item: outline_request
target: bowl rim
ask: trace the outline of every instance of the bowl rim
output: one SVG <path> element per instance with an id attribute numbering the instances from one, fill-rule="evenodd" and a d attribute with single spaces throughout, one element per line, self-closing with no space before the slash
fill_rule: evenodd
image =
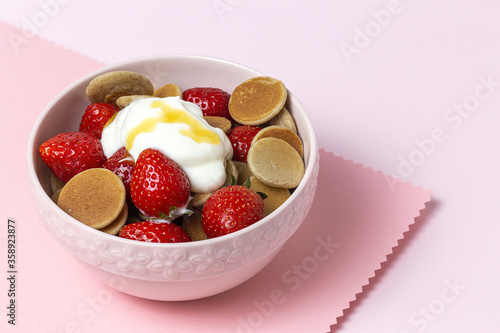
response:
<path id="1" fill-rule="evenodd" d="M 37 193 L 45 193 L 35 170 L 34 149 L 34 141 L 41 124 L 54 105 L 66 95 L 70 91 L 85 81 L 89 81 L 96 76 L 103 73 L 115 70 L 125 70 L 122 68 L 133 63 L 148 62 L 171 60 L 184 60 L 188 59 L 194 61 L 200 60 L 227 65 L 240 68 L 246 71 L 252 71 L 258 76 L 267 76 L 265 74 L 245 65 L 235 62 L 219 58 L 201 55 L 181 54 L 156 54 L 158 55 L 136 57 L 106 65 L 85 75 L 74 81 L 57 94 L 45 107 L 39 115 L 32 128 L 28 141 L 27 149 L 28 173 L 31 183 L 34 188 L 33 195 L 37 195 Z M 69 220 L 79 228 L 83 228 L 99 237 L 104 237 L 112 241 L 122 242 L 125 244 L 163 249 L 175 248 L 182 249 L 218 243 L 233 240 L 246 233 L 250 233 L 255 229 L 273 219 L 274 216 L 279 214 L 287 206 L 286 202 L 270 214 L 253 224 L 235 232 L 214 238 L 198 241 L 175 243 L 160 243 L 140 242 L 119 237 L 115 235 L 111 235 L 88 226 L 68 215 Z M 303 191 L 309 178 L 313 176 L 314 164 L 317 160 L 318 155 L 317 140 L 313 125 L 309 115 L 302 103 L 292 92 L 288 90 L 288 99 L 287 104 L 293 103 L 303 110 L 302 115 L 305 127 L 308 129 L 309 135 L 310 149 L 306 167 L 304 177 L 300 183 L 295 189 L 287 201 L 291 202 L 296 197 Z M 52 200 L 48 194 L 42 200 L 53 209 L 59 210 L 58 213 L 65 214 Z"/>

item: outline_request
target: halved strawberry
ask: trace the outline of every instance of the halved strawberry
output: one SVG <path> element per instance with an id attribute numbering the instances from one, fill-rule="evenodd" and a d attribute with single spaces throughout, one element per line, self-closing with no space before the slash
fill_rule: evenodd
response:
<path id="1" fill-rule="evenodd" d="M 188 177 L 184 171 L 176 162 L 169 158 L 159 151 L 151 148 L 148 148 L 141 152 L 137 158 L 130 185 L 131 198 L 136 207 L 145 215 L 151 217 L 160 217 L 171 220 L 187 212 L 186 207 L 190 197 L 190 182 Z"/>
<path id="2" fill-rule="evenodd" d="M 198 105 L 201 109 L 204 116 L 214 116 L 223 117 L 229 120 L 233 123 L 235 123 L 229 112 L 228 105 L 230 97 L 230 94 L 223 90 L 218 88 L 206 87 L 197 87 L 188 89 L 183 92 L 183 99 Z"/>
<path id="3" fill-rule="evenodd" d="M 261 129 L 260 127 L 245 125 L 241 125 L 233 128 L 227 135 L 232 145 L 233 149 L 233 155 L 232 160 L 247 163 L 247 155 L 251 145 L 252 141 L 255 136 Z"/>
<path id="4" fill-rule="evenodd" d="M 264 215 L 264 203 L 262 197 L 257 193 L 244 186 L 238 185 L 231 185 L 218 190 L 211 195 L 204 205 L 202 211 L 202 227 L 208 238 L 214 238 L 240 230 L 262 219 Z"/>
<path id="5" fill-rule="evenodd" d="M 68 181 L 75 175 L 85 170 L 92 168 L 97 168 L 102 166 L 106 160 L 100 141 L 91 134 L 84 132 L 69 132 L 59 134 L 41 144 L 39 148 L 39 152 L 42 159 L 58 179 L 64 183 Z"/>
<path id="6" fill-rule="evenodd" d="M 95 103 L 88 106 L 85 111 L 80 123 L 79 131 L 83 132 L 87 132 L 95 136 L 96 138 L 101 139 L 103 127 L 107 122 L 110 118 L 120 110 L 116 105 L 105 103 Z"/>
<path id="7" fill-rule="evenodd" d="M 120 230 L 119 235 L 120 237 L 139 241 L 162 243 L 170 243 L 187 242 L 191 241 L 190 236 L 179 226 L 173 223 L 168 223 L 164 222 L 160 223 L 152 221 L 144 221 L 129 224 L 125 226 Z"/>

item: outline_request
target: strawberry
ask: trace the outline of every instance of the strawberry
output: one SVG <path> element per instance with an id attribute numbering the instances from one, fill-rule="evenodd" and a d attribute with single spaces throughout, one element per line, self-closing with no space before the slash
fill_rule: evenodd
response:
<path id="1" fill-rule="evenodd" d="M 247 163 L 247 155 L 253 139 L 255 136 L 261 129 L 260 127 L 244 125 L 240 125 L 233 128 L 227 135 L 232 145 L 233 149 L 233 155 L 232 160 Z"/>
<path id="2" fill-rule="evenodd" d="M 244 186 L 238 185 L 231 185 L 220 189 L 213 193 L 205 203 L 202 210 L 202 227 L 209 239 L 231 233 L 244 228 L 262 219 L 264 215 L 264 203 L 262 197 L 254 191 Z"/>
<path id="3" fill-rule="evenodd" d="M 160 217 L 168 219 L 172 219 L 187 212 L 186 207 L 190 197 L 190 182 L 185 172 L 176 162 L 169 158 L 159 151 L 151 148 L 142 151 L 137 158 L 130 185 L 130 189 L 131 199 L 140 212 L 149 217 Z"/>
<path id="4" fill-rule="evenodd" d="M 41 144 L 39 151 L 42 159 L 58 179 L 64 183 L 68 181 L 75 175 L 85 170 L 92 168 L 97 168 L 102 166 L 106 160 L 100 141 L 91 134 L 84 132 L 71 132 L 59 134 Z"/>
<path id="5" fill-rule="evenodd" d="M 233 123 L 235 122 L 231 116 L 229 112 L 228 105 L 230 97 L 230 94 L 221 89 L 217 88 L 205 87 L 196 87 L 188 89 L 183 92 L 183 97 L 185 101 L 191 102 L 198 105 L 201 109 L 204 116 L 215 116 L 227 118 L 229 120 Z"/>
<path id="6" fill-rule="evenodd" d="M 120 230 L 119 235 L 120 237 L 139 241 L 161 243 L 172 243 L 187 242 L 191 241 L 190 236 L 179 226 L 173 223 L 166 223 L 164 222 L 160 223 L 152 221 L 144 221 L 129 224 L 125 226 Z"/>
<path id="7" fill-rule="evenodd" d="M 113 172 L 122 179 L 125 186 L 127 199 L 129 203 L 131 202 L 130 191 L 130 184 L 134 167 L 135 167 L 135 162 L 133 158 L 123 146 L 109 158 L 103 165 L 103 167 Z"/>
<path id="8" fill-rule="evenodd" d="M 109 119 L 113 117 L 120 109 L 115 105 L 110 104 L 106 103 L 95 103 L 88 106 L 85 111 L 80 123 L 79 131 L 83 132 L 87 132 L 95 136 L 96 138 L 101 139 L 102 131 L 105 125 Z"/>

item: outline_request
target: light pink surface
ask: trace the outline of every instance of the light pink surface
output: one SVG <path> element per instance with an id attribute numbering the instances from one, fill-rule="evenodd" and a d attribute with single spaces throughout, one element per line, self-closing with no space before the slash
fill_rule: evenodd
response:
<path id="1" fill-rule="evenodd" d="M 361 290 L 402 236 L 429 198 L 430 193 L 407 183 L 400 182 L 322 151 L 317 198 L 304 225 L 270 266 L 249 282 L 226 293 L 204 300 L 182 303 L 165 303 L 142 300 L 119 294 L 97 283 L 80 267 L 68 268 L 74 266 L 73 260 L 56 247 L 40 227 L 33 213 L 32 203 L 21 198 L 29 197 L 22 172 L 25 168 L 25 140 L 15 143 L 10 154 L 13 161 L 18 161 L 22 168 L 10 162 L 7 174 L 18 174 L 22 181 L 12 177 L 5 178 L 7 189 L 24 184 L 17 192 L 21 197 L 6 196 L 2 202 L 9 202 L 8 211 L 20 226 L 19 231 L 19 315 L 30 321 L 18 319 L 18 327 L 24 331 L 32 331 L 42 327 L 46 331 L 70 329 L 75 325 L 86 331 L 90 326 L 99 331 L 111 330 L 110 321 L 93 319 L 93 313 L 99 311 L 99 317 L 105 318 L 114 313 L 133 313 L 138 316 L 145 316 L 146 323 L 160 321 L 177 331 L 193 331 L 202 328 L 199 317 L 207 317 L 202 321 L 218 331 L 275 331 L 286 326 L 286 331 L 327 331 L 330 326 Z M 1 60 L 17 70 L 6 82 L 13 82 L 8 89 L 6 108 L 11 109 L 19 108 L 19 112 L 11 113 L 3 124 L 19 123 L 19 127 L 3 126 L 2 133 L 8 137 L 27 136 L 34 119 L 47 100 L 73 78 L 95 67 L 96 63 L 40 40 L 29 45 L 39 56 L 30 63 L 21 57 L 8 56 Z M 149 324 L 127 322 L 125 315 L 120 325 L 113 323 L 113 329 L 149 329 Z M 44 301 L 44 309 L 62 314 L 52 318 L 34 302 L 36 291 Z M 78 72 L 66 71 L 48 81 L 52 70 L 59 68 L 78 68 Z M 96 303 L 65 307 L 79 298 L 96 299 Z M 81 280 L 90 279 L 86 284 L 94 286 L 79 296 Z M 24 96 L 16 94 L 29 90 L 29 103 L 18 103 Z M 48 288 L 55 279 L 65 286 Z M 300 311 L 303 319 L 287 320 Z M 30 82 L 18 80 L 18 76 L 28 78 Z M 323 304 L 324 311 L 317 311 L 318 304 Z M 35 279 L 30 278 L 30 273 L 39 277 Z M 161 319 L 154 317 L 161 313 Z"/>
<path id="2" fill-rule="evenodd" d="M 2 58 L 10 59 L 9 63 L 2 62 L 2 99 L 18 108 L 13 98 L 19 95 L 27 112 L 2 111 L 2 141 L 14 141 L 12 148 L 2 144 L 2 154 L 20 158 L 20 167 L 2 158 L 3 184 L 13 184 L 1 193 L 2 214 L 21 220 L 19 247 L 22 272 L 19 282 L 22 296 L 19 313 L 30 327 L 42 322 L 41 331 L 64 331 L 63 324 L 74 320 L 83 331 L 101 331 L 102 327 L 133 327 L 143 319 L 153 332 L 165 328 L 161 319 L 166 311 L 149 307 L 147 313 L 140 310 L 144 303 L 115 293 L 110 302 L 102 285 L 96 283 L 48 238 L 36 219 L 34 212 L 19 205 L 27 201 L 25 177 L 11 177 L 23 173 L 24 153 L 19 153 L 16 147 L 26 142 L 29 127 L 38 112 L 62 86 L 99 65 L 137 56 L 165 53 L 193 53 L 224 58 L 249 65 L 283 80 L 308 109 L 318 134 L 319 147 L 433 190 L 433 201 L 383 269 L 352 305 L 335 329 L 335 333 L 364 332 L 438 332 L 453 333 L 494 332 L 498 326 L 500 266 L 495 264 L 499 253 L 500 213 L 498 202 L 500 196 L 499 149 L 500 98 L 498 94 L 500 47 L 496 43 L 500 22 L 497 2 L 408 0 L 392 1 L 364 0 L 346 2 L 317 0 L 308 2 L 219 0 L 191 2 L 153 0 L 144 5 L 97 1 L 28 0 L 0 3 L 0 20 L 21 28 L 39 19 L 36 34 L 101 62 L 93 62 L 65 52 L 57 58 L 35 38 L 29 38 L 15 50 L 8 38 L 14 28 L 2 25 Z M 293 304 L 299 311 L 281 320 L 300 329 L 305 322 L 312 322 L 303 311 L 310 307 Z M 313 307 L 333 324 L 335 315 L 329 304 L 317 302 Z M 377 28 L 376 22 L 385 25 L 368 39 L 360 37 L 360 29 Z M 354 44 L 357 37 L 358 52 L 347 58 L 340 47 Z M 87 305 L 98 297 L 109 302 L 92 313 Z M 40 92 L 41 100 L 30 100 L 18 86 Z M 53 69 L 45 66 L 38 70 L 38 61 L 47 58 L 59 63 Z M 477 92 L 482 99 L 467 106 L 473 110 L 458 114 L 459 108 L 474 101 Z M 401 167 L 411 156 L 416 164 L 410 169 Z M 75 56 L 79 65 L 60 67 L 64 62 L 72 63 Z M 124 309 L 139 309 L 133 314 L 120 315 Z M 0 295 L 6 288 L 5 279 L 0 279 Z M 204 316 L 198 321 L 203 329 L 208 318 Z M 175 27 L 167 37 L 163 33 L 166 27 Z M 19 133 L 17 141 L 10 138 L 13 130 Z M 164 307 L 187 309 L 189 304 Z M 44 310 L 36 315 L 40 303 L 45 303 Z M 222 5 L 227 10 L 222 13 L 214 5 Z M 323 327 L 307 331 L 327 331 Z M 274 314 L 266 323 L 276 321 Z M 390 10 L 390 17 L 380 18 Z M 12 66 L 19 59 L 20 68 Z"/>

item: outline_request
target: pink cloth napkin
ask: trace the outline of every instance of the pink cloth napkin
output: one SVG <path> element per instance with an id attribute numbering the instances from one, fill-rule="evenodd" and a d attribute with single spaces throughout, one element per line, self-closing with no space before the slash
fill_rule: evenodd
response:
<path id="1" fill-rule="evenodd" d="M 409 183 L 400 181 L 326 151 L 320 150 L 320 167 L 317 192 L 312 209 L 304 223 L 279 254 L 262 272 L 247 282 L 225 293 L 197 301 L 170 303 L 145 300 L 122 294 L 97 282 L 50 238 L 42 228 L 30 199 L 26 168 L 26 144 L 32 125 L 46 104 L 64 87 L 81 76 L 104 65 L 36 37 L 28 37 L 12 27 L 0 22 L 0 35 L 9 37 L 1 40 L 0 45 L 4 52 L 0 53 L 3 87 L 0 91 L 3 103 L 1 127 L 2 139 L 2 156 L 10 156 L 2 161 L 2 210 L 7 217 L 15 219 L 19 226 L 19 245 L 18 320 L 15 328 L 2 319 L 0 326 L 12 330 L 53 332 L 158 331 L 162 328 L 177 332 L 210 331 L 221 332 L 328 332 L 349 307 L 390 254 L 430 199 L 431 192 Z M 0 290 L 9 289 L 4 280 Z M 7 270 L 3 259 L 1 266 L 3 273 Z"/>

